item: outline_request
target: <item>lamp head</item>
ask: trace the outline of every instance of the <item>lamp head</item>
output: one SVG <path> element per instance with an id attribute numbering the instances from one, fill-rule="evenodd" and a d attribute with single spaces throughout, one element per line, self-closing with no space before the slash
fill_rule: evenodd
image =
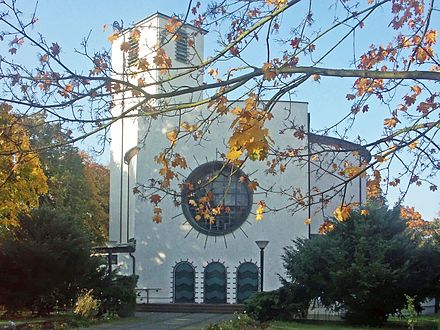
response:
<path id="1" fill-rule="evenodd" d="M 262 250 L 268 245 L 269 241 L 263 240 L 259 240 L 255 241 L 255 242 L 260 249 Z"/>

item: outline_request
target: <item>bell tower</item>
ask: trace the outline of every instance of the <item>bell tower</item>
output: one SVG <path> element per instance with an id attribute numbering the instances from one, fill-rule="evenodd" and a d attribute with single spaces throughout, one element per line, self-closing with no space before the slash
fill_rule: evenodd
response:
<path id="1" fill-rule="evenodd" d="M 156 13 L 126 29 L 116 32 L 112 47 L 112 78 L 121 81 L 121 84 L 113 83 L 111 89 L 113 106 L 111 112 L 115 120 L 110 129 L 110 230 L 109 237 L 112 242 L 124 243 L 134 236 L 137 198 L 133 195 L 133 188 L 144 179 L 137 175 L 142 168 L 145 160 L 155 154 L 157 147 L 152 141 L 156 140 L 152 135 L 163 135 L 170 124 L 166 121 L 167 115 L 182 111 L 180 104 L 196 103 L 201 97 L 200 92 L 184 93 L 184 95 L 172 96 L 174 91 L 201 85 L 203 81 L 203 73 L 200 68 L 203 57 L 204 42 L 203 37 L 204 31 L 183 23 L 176 18 Z M 135 87 L 126 90 L 127 82 Z M 158 118 L 162 120 L 152 120 L 152 116 Z"/>

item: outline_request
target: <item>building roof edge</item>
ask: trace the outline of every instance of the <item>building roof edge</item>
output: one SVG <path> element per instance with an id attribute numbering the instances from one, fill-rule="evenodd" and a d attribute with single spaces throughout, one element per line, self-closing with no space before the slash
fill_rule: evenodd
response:
<path id="1" fill-rule="evenodd" d="M 310 142 L 312 143 L 336 146 L 346 151 L 355 151 L 359 153 L 365 161 L 370 162 L 371 158 L 372 158 L 371 154 L 367 149 L 367 148 L 359 144 L 354 143 L 349 141 L 338 138 L 321 135 L 314 134 L 310 132 L 308 136 Z"/>

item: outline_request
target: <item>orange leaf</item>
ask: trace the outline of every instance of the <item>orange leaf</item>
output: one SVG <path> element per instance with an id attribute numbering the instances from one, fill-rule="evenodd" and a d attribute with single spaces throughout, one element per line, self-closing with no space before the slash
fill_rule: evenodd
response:
<path id="1" fill-rule="evenodd" d="M 156 205 L 158 205 L 158 204 L 161 200 L 161 196 L 157 194 L 153 194 L 150 198 L 150 202 Z"/>

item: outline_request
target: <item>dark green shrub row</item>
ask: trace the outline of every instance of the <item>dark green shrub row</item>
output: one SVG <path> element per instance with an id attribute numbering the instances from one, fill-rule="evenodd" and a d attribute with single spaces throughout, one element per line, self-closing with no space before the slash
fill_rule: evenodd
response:
<path id="1" fill-rule="evenodd" d="M 274 319 L 283 320 L 290 320 L 298 318 L 302 318 L 306 316 L 309 305 L 309 298 L 307 295 L 307 291 L 302 287 L 290 284 L 287 284 L 279 289 L 268 292 L 260 292 L 253 294 L 250 298 L 245 301 L 245 308 L 247 313 L 253 318 L 262 322 Z"/>

